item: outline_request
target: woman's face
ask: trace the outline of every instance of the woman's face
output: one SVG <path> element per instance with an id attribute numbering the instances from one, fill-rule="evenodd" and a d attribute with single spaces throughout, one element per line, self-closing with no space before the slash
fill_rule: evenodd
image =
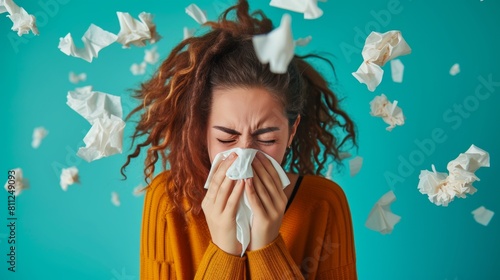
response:
<path id="1" fill-rule="evenodd" d="M 213 91 L 212 106 L 208 121 L 207 136 L 207 144 L 210 161 L 213 162 L 214 157 L 219 153 L 234 148 L 251 148 L 260 150 L 271 156 L 278 162 L 282 162 L 286 149 L 291 143 L 299 121 L 297 120 L 290 131 L 288 121 L 285 115 L 283 105 L 277 100 L 267 91 L 261 88 L 231 88 L 229 89 L 217 89 Z"/>

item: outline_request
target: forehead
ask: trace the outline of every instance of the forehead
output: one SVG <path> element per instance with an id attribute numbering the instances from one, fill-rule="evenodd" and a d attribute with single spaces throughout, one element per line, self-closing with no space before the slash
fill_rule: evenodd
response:
<path id="1" fill-rule="evenodd" d="M 284 115 L 284 107 L 282 103 L 276 95 L 262 88 L 249 88 L 238 87 L 234 88 L 218 88 L 213 90 L 212 98 L 211 111 L 216 112 L 223 110 L 224 112 L 237 111 L 241 113 L 249 111 L 260 114 L 274 114 L 279 113 Z"/>

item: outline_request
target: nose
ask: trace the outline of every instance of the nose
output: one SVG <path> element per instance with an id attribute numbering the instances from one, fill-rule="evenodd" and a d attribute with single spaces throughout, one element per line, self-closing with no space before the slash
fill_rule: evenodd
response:
<path id="1" fill-rule="evenodd" d="M 255 149 L 256 148 L 255 145 L 254 141 L 252 141 L 251 139 L 249 140 L 240 141 L 240 144 L 238 146 L 239 148 L 246 149 L 251 148 Z"/>

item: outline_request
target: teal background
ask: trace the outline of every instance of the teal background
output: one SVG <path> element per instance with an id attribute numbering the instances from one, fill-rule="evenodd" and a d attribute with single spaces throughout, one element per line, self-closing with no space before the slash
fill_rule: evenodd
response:
<path id="1" fill-rule="evenodd" d="M 325 14 L 317 20 L 306 20 L 299 14 L 271 7 L 268 0 L 249 1 L 252 9 L 261 8 L 277 25 L 284 12 L 291 13 L 294 38 L 312 35 L 313 41 L 306 47 L 297 49 L 298 54 L 313 51 L 331 53 L 338 78 L 334 86 L 339 95 L 345 97 L 344 106 L 358 125 L 359 139 L 358 154 L 364 158 L 364 164 L 358 176 L 350 177 L 346 167 L 333 176 L 344 189 L 349 201 L 353 219 L 359 279 L 500 279 L 499 263 L 500 255 L 499 185 L 494 176 L 499 173 L 496 160 L 500 155 L 500 111 L 500 86 L 491 87 L 489 97 L 480 101 L 464 115 L 448 111 L 465 102 L 471 102 L 481 76 L 499 83 L 500 3 L 496 1 L 409 1 L 337 1 L 319 2 Z M 68 81 L 68 71 L 87 72 L 88 80 L 75 86 L 93 85 L 94 90 L 121 96 L 124 112 L 128 113 L 135 104 L 128 91 L 148 79 L 154 70 L 150 65 L 145 76 L 133 76 L 129 70 L 130 64 L 142 62 L 145 48 L 124 49 L 117 43 L 103 49 L 92 63 L 64 55 L 57 47 L 60 38 L 71 32 L 75 41 L 81 45 L 80 38 L 91 23 L 116 34 L 120 30 L 115 11 L 128 12 L 135 17 L 142 11 L 151 12 L 163 38 L 157 45 L 162 59 L 183 38 L 182 26 L 193 28 L 200 26 L 183 11 L 190 1 L 44 1 L 17 0 L 17 4 L 38 17 L 40 36 L 25 35 L 20 38 L 10 29 L 11 21 L 0 14 L 1 144 L 0 169 L 6 181 L 8 169 L 21 167 L 32 186 L 18 197 L 16 207 L 17 222 L 16 235 L 16 273 L 7 272 L 7 192 L 0 192 L 0 226 L 0 259 L 0 279 L 139 279 L 139 245 L 143 198 L 132 196 L 132 189 L 142 182 L 142 160 L 135 160 L 128 169 L 128 179 L 122 182 L 119 170 L 128 151 L 133 122 L 127 122 L 123 154 L 87 163 L 75 155 L 91 125 L 65 104 L 67 92 L 76 87 Z M 477 193 L 465 199 L 456 199 L 447 207 L 437 207 L 417 190 L 419 172 L 435 164 L 438 171 L 445 172 L 447 163 L 469 148 L 472 143 L 489 152 L 491 157 L 491 167 L 478 170 Z M 403 84 L 392 83 L 389 64 L 384 67 L 386 73 L 380 86 L 372 93 L 352 76 L 362 61 L 360 52 L 367 34 L 371 31 L 401 30 L 413 53 L 400 58 L 406 67 Z M 391 234 L 383 235 L 366 228 L 364 224 L 375 202 L 392 188 L 397 198 L 390 209 L 402 218 Z M 387 133 L 383 120 L 369 116 L 369 102 L 380 93 L 397 100 L 407 118 L 405 125 Z M 443 129 L 446 138 L 420 160 L 416 158 L 419 148 L 415 142 L 430 138 L 434 129 Z M 60 167 L 76 166 L 80 172 L 81 184 L 73 185 L 65 193 L 59 186 Z M 197 0 L 197 4 L 213 19 L 233 1 Z M 487 228 L 475 222 L 470 212 L 482 205 L 496 213 Z M 50 132 L 37 150 L 31 148 L 32 131 L 36 126 L 43 126 Z M 121 207 L 115 207 L 110 201 L 112 190 L 120 193 Z M 460 63 L 461 73 L 451 77 L 448 72 L 453 63 Z M 388 174 L 399 175 L 401 180 L 392 183 L 386 179 Z M 402 161 L 410 161 L 411 170 L 401 170 Z M 332 72 L 322 66 L 326 78 L 333 80 Z"/>

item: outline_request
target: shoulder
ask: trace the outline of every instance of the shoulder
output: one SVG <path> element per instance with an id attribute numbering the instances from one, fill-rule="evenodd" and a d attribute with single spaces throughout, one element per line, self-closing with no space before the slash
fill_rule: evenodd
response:
<path id="1" fill-rule="evenodd" d="M 165 171 L 155 176 L 150 184 L 144 189 L 146 193 L 145 194 L 144 207 L 145 211 L 157 211 L 161 213 L 166 213 L 168 208 L 171 203 L 169 203 L 169 197 L 167 194 L 167 189 L 170 175 L 169 171 Z"/>
<path id="2" fill-rule="evenodd" d="M 345 200 L 346 198 L 345 194 L 342 188 L 335 182 L 318 175 L 304 175 L 300 187 L 302 189 L 307 189 L 308 194 L 314 197 L 321 198 L 328 198 Z"/>
<path id="3" fill-rule="evenodd" d="M 310 203 L 327 205 L 331 208 L 338 209 L 348 209 L 348 205 L 346 196 L 343 190 L 337 183 L 323 177 L 316 175 L 304 175 L 298 191 L 302 192 L 302 197 L 305 197 Z"/>

